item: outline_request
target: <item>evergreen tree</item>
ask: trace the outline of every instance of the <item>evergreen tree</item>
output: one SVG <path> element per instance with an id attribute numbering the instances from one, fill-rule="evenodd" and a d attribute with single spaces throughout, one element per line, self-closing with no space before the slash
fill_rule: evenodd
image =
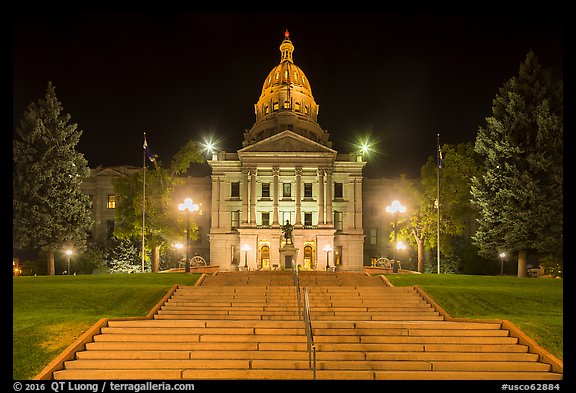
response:
<path id="1" fill-rule="evenodd" d="M 141 266 L 140 251 L 135 247 L 130 239 L 126 238 L 126 239 L 113 240 L 111 247 L 108 247 L 106 252 L 105 259 L 110 273 L 114 274 L 117 273 L 137 273 L 141 272 Z"/>
<path id="2" fill-rule="evenodd" d="M 499 252 L 518 253 L 518 276 L 526 276 L 527 253 L 533 251 L 557 255 L 562 252 L 563 230 L 563 182 L 562 178 L 563 146 L 562 86 L 553 86 L 550 72 L 542 68 L 532 50 L 520 66 L 519 74 L 511 79 L 501 88 L 493 101 L 493 115 L 486 119 L 486 126 L 478 131 L 474 150 L 481 156 L 484 163 L 483 174 L 473 177 L 472 201 L 479 209 L 478 230 L 473 238 L 481 254 L 487 257 L 495 257 Z"/>
<path id="3" fill-rule="evenodd" d="M 55 275 L 54 255 L 56 251 L 65 247 L 72 247 L 78 251 L 85 249 L 87 234 L 92 225 L 89 197 L 80 191 L 80 184 L 89 174 L 89 168 L 83 155 L 75 150 L 82 132 L 75 123 L 70 123 L 71 115 L 63 113 L 62 105 L 57 99 L 53 85 L 49 81 L 44 98 L 30 104 L 21 121 L 13 140 L 13 246 L 18 249 L 32 248 L 41 250 L 46 254 L 48 261 L 48 275 Z"/>

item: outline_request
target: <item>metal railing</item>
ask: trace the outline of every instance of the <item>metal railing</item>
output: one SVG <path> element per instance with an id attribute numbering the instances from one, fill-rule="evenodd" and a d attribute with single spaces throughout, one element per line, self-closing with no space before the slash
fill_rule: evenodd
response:
<path id="1" fill-rule="evenodd" d="M 310 311 L 310 307 L 307 287 L 304 287 L 303 291 L 304 297 L 303 302 L 303 306 L 301 306 L 302 302 L 300 286 L 300 281 L 297 267 L 295 266 L 292 273 L 293 283 L 295 287 L 297 297 L 298 319 L 302 321 L 302 308 L 303 308 L 305 331 L 307 339 L 307 348 L 309 364 L 309 370 L 313 370 L 313 379 L 316 380 L 316 347 L 314 343 Z"/>
<path id="2" fill-rule="evenodd" d="M 298 320 L 302 320 L 301 303 L 300 283 L 298 274 L 298 270 L 296 266 L 292 269 L 293 286 L 294 284 L 296 292 L 297 298 L 298 319 Z"/>
<path id="3" fill-rule="evenodd" d="M 304 287 L 304 316 L 305 328 L 307 339 L 307 347 L 309 362 L 309 369 L 313 370 L 313 379 L 316 380 L 316 349 L 313 336 L 311 320 L 310 315 L 310 309 L 308 295 L 307 287 Z"/>

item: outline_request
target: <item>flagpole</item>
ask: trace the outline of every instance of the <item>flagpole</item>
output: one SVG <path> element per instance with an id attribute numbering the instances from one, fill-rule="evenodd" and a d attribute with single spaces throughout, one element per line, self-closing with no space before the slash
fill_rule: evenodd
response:
<path id="1" fill-rule="evenodd" d="M 437 167 L 437 274 L 440 274 L 440 181 L 441 159 L 442 161 L 440 146 L 439 138 L 439 134 L 437 134 L 437 160 L 438 158 Z"/>
<path id="2" fill-rule="evenodd" d="M 144 131 L 143 157 L 143 185 L 142 208 L 142 272 L 146 271 L 145 270 L 145 209 L 146 181 L 146 151 L 144 147 L 146 144 L 146 134 Z"/>

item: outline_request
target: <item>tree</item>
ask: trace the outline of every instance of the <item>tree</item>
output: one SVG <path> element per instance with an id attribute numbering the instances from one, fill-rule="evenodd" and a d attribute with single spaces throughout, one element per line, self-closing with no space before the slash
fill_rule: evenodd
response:
<path id="1" fill-rule="evenodd" d="M 55 275 L 54 252 L 65 247 L 72 247 L 79 251 L 85 249 L 87 234 L 93 223 L 91 217 L 90 198 L 80 191 L 80 184 L 89 174 L 89 168 L 83 155 L 75 150 L 82 132 L 75 123 L 70 123 L 71 115 L 63 113 L 63 107 L 57 99 L 53 85 L 49 82 L 43 99 L 29 105 L 16 130 L 13 142 L 13 244 L 16 249 L 34 248 L 39 249 L 46 254 L 48 263 L 48 275 Z"/>
<path id="2" fill-rule="evenodd" d="M 471 184 L 470 178 L 479 171 L 478 156 L 473 152 L 473 143 L 454 145 L 445 144 L 442 148 L 444 165 L 440 175 L 441 179 L 440 195 L 441 205 L 440 231 L 442 238 L 440 243 L 441 254 L 458 263 L 462 252 L 462 244 L 465 244 L 473 233 L 471 225 L 474 218 L 474 210 L 469 201 L 469 195 Z M 410 181 L 406 179 L 400 179 L 401 188 L 405 191 L 407 198 L 414 205 L 407 213 L 407 224 L 400 232 L 401 239 L 408 239 L 418 248 L 418 272 L 425 272 L 425 250 L 431 250 L 437 247 L 437 226 L 438 222 L 436 204 L 438 187 L 437 182 L 437 164 L 435 159 L 432 155 L 421 169 L 421 175 L 417 182 Z M 443 265 L 444 271 L 455 270 Z"/>
<path id="3" fill-rule="evenodd" d="M 161 161 L 156 159 L 155 171 L 146 169 L 145 226 L 145 245 L 153 251 L 152 272 L 158 271 L 161 247 L 181 239 L 185 236 L 185 222 L 178 210 L 172 196 L 173 189 L 175 185 L 182 183 L 183 179 L 177 175 L 185 171 L 193 162 L 202 162 L 203 158 L 196 143 L 189 142 L 176 153 L 172 160 L 170 170 L 164 169 Z M 119 239 L 139 239 L 142 235 L 143 193 L 143 170 L 128 177 L 114 179 L 114 185 L 118 202 L 116 213 L 117 224 L 114 230 L 114 236 Z M 197 235 L 197 225 L 191 222 L 191 238 L 195 239 Z"/>
<path id="4" fill-rule="evenodd" d="M 562 84 L 554 86 L 551 81 L 551 73 L 541 67 L 534 53 L 530 51 L 520 67 L 518 76 L 514 76 L 499 89 L 492 106 L 493 115 L 487 118 L 485 127 L 479 129 L 474 147 L 484 163 L 482 174 L 474 177 L 471 191 L 472 201 L 479 209 L 478 229 L 473 238 L 481 254 L 487 257 L 495 257 L 499 252 L 518 253 L 518 276 L 526 276 L 527 252 L 538 252 L 557 255 L 562 252 L 563 234 L 563 185 L 562 174 L 563 152 L 563 102 Z"/>

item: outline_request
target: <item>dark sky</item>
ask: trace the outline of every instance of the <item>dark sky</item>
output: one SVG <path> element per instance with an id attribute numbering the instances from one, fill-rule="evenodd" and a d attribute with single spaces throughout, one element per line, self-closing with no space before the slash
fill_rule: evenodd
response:
<path id="1" fill-rule="evenodd" d="M 533 50 L 543 66 L 552 70 L 555 79 L 563 78 L 563 31 L 566 21 L 562 13 L 536 13 L 358 13 L 246 13 L 96 13 L 13 16 L 13 122 L 16 127 L 29 103 L 43 97 L 48 81 L 52 81 L 65 110 L 83 131 L 78 150 L 84 154 L 90 166 L 125 164 L 142 166 L 142 138 L 145 131 L 151 149 L 166 165 L 181 146 L 191 139 L 198 140 L 213 135 L 225 151 L 241 149 L 242 133 L 253 125 L 255 118 L 253 106 L 258 100 L 265 77 L 280 61 L 279 45 L 287 28 L 294 46 L 294 62 L 307 74 L 315 100 L 320 106 L 318 123 L 331 134 L 334 149 L 347 153 L 359 138 L 369 137 L 378 144 L 365 173 L 368 177 L 416 176 L 428 157 L 435 154 L 436 134 L 440 134 L 441 143 L 460 143 L 474 141 L 477 130 L 491 113 L 492 100 L 500 87 L 515 74 L 529 50 Z"/>

